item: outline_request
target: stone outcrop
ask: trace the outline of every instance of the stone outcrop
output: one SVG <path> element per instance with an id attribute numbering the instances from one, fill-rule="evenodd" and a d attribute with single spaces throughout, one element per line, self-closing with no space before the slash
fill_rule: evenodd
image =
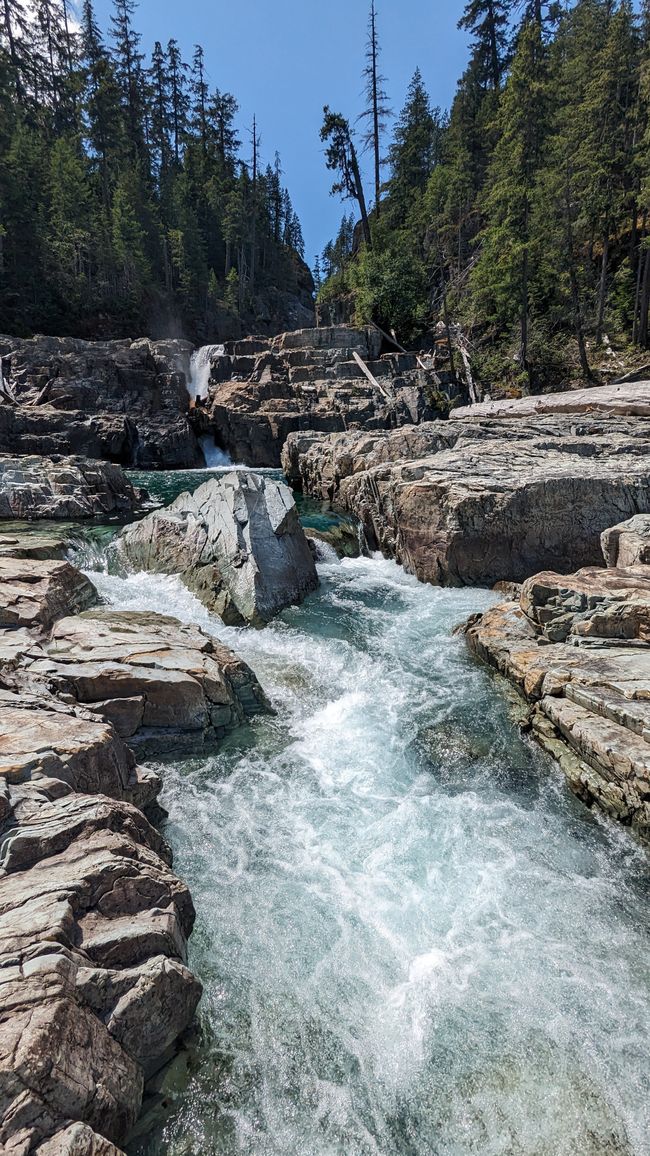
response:
<path id="1" fill-rule="evenodd" d="M 95 610 L 74 614 L 96 596 L 93 586 L 67 562 L 42 556 L 58 542 L 39 534 L 36 553 L 24 542 L 11 557 L 12 535 L 5 535 L 0 560 L 3 594 L 23 580 L 35 606 L 16 596 L 17 616 L 0 626 L 0 1152 L 46 1156 L 117 1156 L 140 1111 L 145 1082 L 173 1057 L 177 1042 L 193 1018 L 202 987 L 186 966 L 186 946 L 195 916 L 189 891 L 172 870 L 170 849 L 149 820 L 159 816 L 160 774 L 139 766 L 132 748 L 141 741 L 160 740 L 160 750 L 169 753 L 180 740 L 213 742 L 253 714 L 270 709 L 253 672 L 229 650 L 197 629 L 160 616 Z"/>
<path id="2" fill-rule="evenodd" d="M 0 457 L 0 519 L 49 520 L 118 519 L 125 520 L 135 514 L 147 499 L 145 492 L 133 487 L 118 465 L 80 457 L 53 457 L 23 456 L 19 457 Z"/>
<path id="3" fill-rule="evenodd" d="M 601 546 L 607 566 L 613 568 L 634 566 L 638 564 L 650 564 L 650 515 L 638 515 L 625 522 L 606 530 L 601 537 Z"/>
<path id="4" fill-rule="evenodd" d="M 470 620 L 465 630 L 471 650 L 511 681 L 531 704 L 530 725 L 539 742 L 557 759 L 577 794 L 590 805 L 597 804 L 613 817 L 630 826 L 646 841 L 650 838 L 650 574 L 650 565 L 616 569 L 589 569 L 567 576 L 544 572 L 525 581 L 520 596 Z"/>
<path id="5" fill-rule="evenodd" d="M 69 338 L 36 337 L 28 340 L 0 336 L 0 355 L 5 391 L 0 393 L 0 452 L 7 454 L 78 454 L 142 468 L 182 468 L 202 465 L 202 455 L 188 419 L 189 400 L 186 386 L 192 346 L 187 342 L 152 340 L 92 342 Z"/>
<path id="6" fill-rule="evenodd" d="M 450 415 L 453 420 L 471 421 L 482 421 L 486 419 L 528 419 L 543 415 L 571 415 L 582 416 L 590 414 L 606 416 L 633 417 L 650 417 L 650 381 L 640 381 L 632 383 L 613 384 L 508 400 L 485 402 L 476 405 L 457 408 Z"/>
<path id="7" fill-rule="evenodd" d="M 226 647 L 197 629 L 161 615 L 96 609 L 58 622 L 46 644 L 30 648 L 22 660 L 22 669 L 45 681 L 57 694 L 78 703 L 110 723 L 123 738 L 146 740 L 183 736 L 192 741 L 216 740 L 251 716 L 269 709 L 265 694 L 249 667 Z"/>
<path id="8" fill-rule="evenodd" d="M 273 340 L 258 338 L 227 344 L 224 355 L 213 357 L 210 394 L 206 404 L 195 409 L 192 419 L 199 433 L 214 435 L 217 445 L 229 452 L 235 462 L 260 467 L 279 466 L 283 443 L 291 432 L 312 430 L 327 433 L 355 428 L 384 429 L 420 422 L 447 410 L 450 401 L 438 391 L 431 356 L 399 353 L 382 354 L 382 337 L 375 328 L 357 329 L 341 326 L 284 333 Z M 356 358 L 361 358 L 374 379 L 373 385 Z"/>
<path id="9" fill-rule="evenodd" d="M 641 418 L 597 417 L 590 418 L 540 417 L 526 422 L 503 419 L 437 422 L 385 433 L 350 432 L 323 439 L 313 434 L 291 435 L 284 449 L 284 466 L 292 481 L 314 497 L 328 500 L 359 518 L 370 545 L 399 560 L 423 581 L 449 585 L 492 585 L 499 581 L 521 581 L 539 569 L 568 570 L 600 563 L 600 534 L 620 519 L 650 511 L 650 420 Z"/>
<path id="10" fill-rule="evenodd" d="M 0 1148 L 6 1153 L 66 1152 L 73 1135 L 81 1153 L 112 1151 L 108 1143 L 121 1144 L 139 1112 L 145 1079 L 171 1055 L 176 1039 L 190 1022 L 200 995 L 200 985 L 185 966 L 186 943 L 194 918 L 190 894 L 170 868 L 171 856 L 165 842 L 128 798 L 152 799 L 160 785 L 150 779 L 139 783 L 133 761 L 112 728 L 81 711 L 41 696 L 36 699 L 3 691 L 1 705 L 4 726 L 0 744 Z"/>
<path id="11" fill-rule="evenodd" d="M 316 569 L 290 490 L 284 485 L 242 470 L 234 471 L 205 483 L 192 494 L 183 494 L 164 510 L 157 511 L 122 532 L 118 545 L 122 554 L 134 568 L 177 574 L 206 605 L 228 623 L 262 626 L 287 606 L 301 602 L 318 584 Z"/>
<path id="12" fill-rule="evenodd" d="M 62 617 L 88 609 L 98 601 L 97 593 L 91 582 L 67 561 L 48 561 L 31 558 L 23 559 L 8 556 L 0 557 L 0 628 L 21 628 L 46 630 Z"/>

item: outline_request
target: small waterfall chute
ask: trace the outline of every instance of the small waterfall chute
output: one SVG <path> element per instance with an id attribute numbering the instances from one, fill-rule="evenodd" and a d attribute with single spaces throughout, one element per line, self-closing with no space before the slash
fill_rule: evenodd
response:
<path id="1" fill-rule="evenodd" d="M 213 360 L 218 357 L 225 356 L 225 348 L 223 344 L 217 345 L 206 345 L 194 351 L 190 363 L 190 373 L 187 388 L 190 399 L 194 402 L 200 399 L 204 399 L 208 396 L 208 392 Z"/>
<path id="2" fill-rule="evenodd" d="M 210 469 L 228 467 L 232 465 L 232 459 L 226 451 L 217 446 L 214 436 L 210 435 L 204 435 L 198 440 L 205 459 L 206 467 Z"/>

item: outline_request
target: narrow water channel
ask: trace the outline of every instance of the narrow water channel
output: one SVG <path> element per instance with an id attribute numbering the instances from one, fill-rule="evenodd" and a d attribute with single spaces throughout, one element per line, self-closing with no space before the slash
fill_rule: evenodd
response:
<path id="1" fill-rule="evenodd" d="M 218 753 L 163 766 L 168 836 L 178 871 L 191 885 L 198 916 L 189 959 L 206 987 L 199 1013 L 199 1035 L 185 1083 L 166 1088 L 168 1116 L 129 1150 L 135 1156 L 559 1156 L 646 1156 L 650 1151 L 650 994 L 647 855 L 625 834 L 591 814 L 570 795 L 556 766 L 520 738 L 492 677 L 470 659 L 452 627 L 494 598 L 483 590 L 445 591 L 422 586 L 389 561 L 363 558 L 321 567 L 321 591 L 262 632 L 230 630 L 209 615 L 174 577 L 92 575 L 115 607 L 153 609 L 197 622 L 231 644 L 255 669 L 278 713 L 233 736 Z"/>

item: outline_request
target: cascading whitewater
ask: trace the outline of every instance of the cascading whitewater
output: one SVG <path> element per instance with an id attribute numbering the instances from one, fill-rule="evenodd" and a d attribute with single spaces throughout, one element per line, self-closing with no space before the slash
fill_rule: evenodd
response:
<path id="1" fill-rule="evenodd" d="M 473 663 L 451 627 L 493 600 L 486 591 L 426 588 L 388 561 L 366 558 L 321 566 L 322 590 L 263 631 L 235 631 L 216 621 L 173 577 L 93 575 L 103 595 L 123 609 L 153 609 L 199 624 L 229 643 L 257 671 L 278 712 L 235 737 L 218 753 L 162 766 L 176 868 L 189 881 L 199 915 L 190 960 L 206 986 L 200 1010 L 201 1040 L 188 1085 L 176 1095 L 172 1114 L 163 1125 L 149 1123 L 129 1153 L 175 1156 L 514 1156 L 648 1156 L 650 1081 L 646 1057 L 650 1025 L 650 983 L 647 970 L 647 857 L 628 837 L 573 799 L 553 762 L 521 740 L 488 673 Z"/>
<path id="2" fill-rule="evenodd" d="M 219 345 L 206 345 L 194 351 L 190 363 L 190 373 L 187 388 L 191 400 L 204 399 L 208 396 L 208 392 L 213 359 L 225 355 L 225 349 L 224 344 Z"/>

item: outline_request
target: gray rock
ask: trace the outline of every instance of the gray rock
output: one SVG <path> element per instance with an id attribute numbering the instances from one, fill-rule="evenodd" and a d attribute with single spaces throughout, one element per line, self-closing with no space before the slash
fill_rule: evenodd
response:
<path id="1" fill-rule="evenodd" d="M 449 585 L 475 584 L 491 586 L 500 581 L 519 582 L 542 568 L 566 573 L 580 566 L 598 565 L 601 559 L 600 535 L 609 526 L 640 511 L 650 512 L 650 419 L 618 417 L 577 418 L 545 416 L 523 421 L 501 419 L 426 423 L 422 426 L 381 433 L 351 432 L 322 439 L 314 435 L 293 435 L 284 450 L 285 467 L 309 495 L 327 499 L 359 518 L 370 546 L 398 560 L 425 582 Z"/>
<path id="2" fill-rule="evenodd" d="M 632 827 L 641 838 L 650 842 L 650 648 L 644 640 L 650 620 L 650 566 L 624 570 L 589 569 L 567 577 L 543 573 L 525 582 L 520 599 L 502 604 L 470 620 L 465 629 L 470 649 L 514 684 L 532 706 L 529 719 L 536 739 L 559 763 L 575 793 L 589 805 L 597 805 L 620 822 Z"/>
<path id="3" fill-rule="evenodd" d="M 301 602 L 318 584 L 316 569 L 290 490 L 284 485 L 245 471 L 235 471 L 200 486 L 194 494 L 183 494 L 165 510 L 157 511 L 122 532 L 118 547 L 134 567 L 157 572 L 177 573 L 204 603 L 230 624 L 264 625 L 287 606 Z"/>
<path id="4" fill-rule="evenodd" d="M 60 618 L 89 608 L 98 602 L 98 596 L 93 584 L 67 561 L 45 561 L 32 558 L 22 559 L 9 556 L 0 556 L 0 628 L 49 628 Z"/>
<path id="5" fill-rule="evenodd" d="M 607 566 L 611 568 L 626 567 L 650 563 L 650 515 L 640 514 L 619 525 L 607 529 L 601 536 L 601 546 Z"/>
<path id="6" fill-rule="evenodd" d="M 183 625 L 174 619 L 153 614 L 97 610 L 59 621 L 47 642 L 31 647 L 21 660 L 21 670 L 111 724 L 122 738 L 131 740 L 171 735 L 185 736 L 193 742 L 220 737 L 255 714 L 269 710 L 267 699 L 253 672 L 234 653 L 196 627 Z M 44 742 L 51 742 L 47 727 L 43 727 Z M 29 734 L 27 746 L 36 740 Z M 13 741 L 24 742 L 21 734 Z"/>
<path id="7" fill-rule="evenodd" d="M 607 385 L 508 400 L 495 401 L 457 408 L 450 415 L 453 420 L 483 420 L 487 418 L 520 420 L 541 415 L 563 415 L 607 414 L 614 416 L 650 416 L 650 381 Z"/>
<path id="8" fill-rule="evenodd" d="M 15 403 L 0 399 L 0 452 L 15 454 L 81 454 L 145 468 L 181 468 L 199 466 L 203 459 L 188 417 L 189 402 L 186 385 L 192 346 L 187 341 L 95 341 L 37 336 L 30 339 L 0 337 L 0 352 L 5 380 Z"/>
<path id="9" fill-rule="evenodd" d="M 118 465 L 79 457 L 0 457 L 0 519 L 50 520 L 103 518 L 129 518 L 141 508 L 147 495 L 133 487 Z"/>

